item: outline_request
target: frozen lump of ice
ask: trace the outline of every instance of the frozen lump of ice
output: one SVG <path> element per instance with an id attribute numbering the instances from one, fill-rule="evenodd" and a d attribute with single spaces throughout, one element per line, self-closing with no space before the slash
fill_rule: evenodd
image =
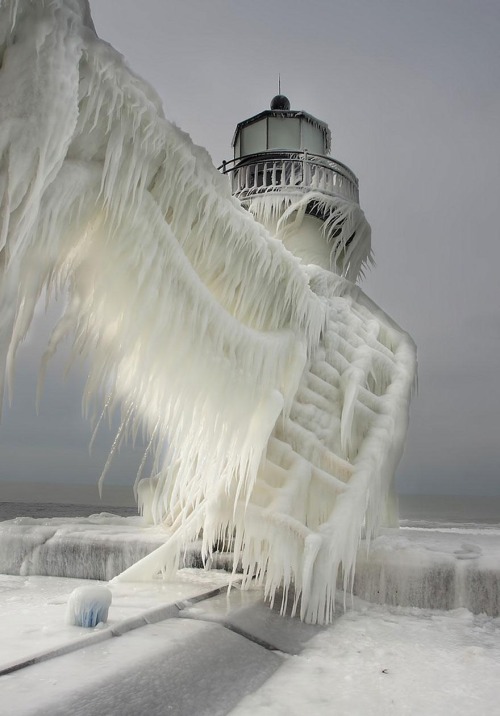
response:
<path id="1" fill-rule="evenodd" d="M 106 623 L 108 618 L 108 613 L 112 598 L 112 593 L 108 587 L 97 585 L 85 586 L 76 588 L 69 597 L 66 614 L 66 621 L 68 625 L 90 628 L 96 627 L 100 623 Z"/>

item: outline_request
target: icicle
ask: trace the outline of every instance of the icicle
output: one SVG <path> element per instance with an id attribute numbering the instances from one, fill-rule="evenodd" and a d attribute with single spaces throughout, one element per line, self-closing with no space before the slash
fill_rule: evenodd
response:
<path id="1" fill-rule="evenodd" d="M 320 192 L 310 191 L 298 197 L 292 194 L 270 192 L 254 198 L 248 204 L 249 211 L 266 227 L 296 253 L 298 246 L 306 264 L 311 253 L 310 236 L 300 245 L 301 228 L 306 212 L 322 217 L 321 231 L 329 251 L 326 268 L 354 282 L 363 275 L 366 268 L 373 264 L 370 227 L 359 205 L 338 197 L 328 196 Z M 311 259 L 312 264 L 318 262 Z"/>

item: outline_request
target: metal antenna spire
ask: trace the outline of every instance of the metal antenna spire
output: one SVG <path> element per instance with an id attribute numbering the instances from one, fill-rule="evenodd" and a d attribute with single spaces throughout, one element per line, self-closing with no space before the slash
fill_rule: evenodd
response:
<path id="1" fill-rule="evenodd" d="M 278 94 L 281 95 L 281 81 L 280 72 L 278 75 Z"/>

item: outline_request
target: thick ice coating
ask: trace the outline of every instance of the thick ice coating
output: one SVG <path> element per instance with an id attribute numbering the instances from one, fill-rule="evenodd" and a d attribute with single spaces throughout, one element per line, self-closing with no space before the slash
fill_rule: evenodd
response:
<path id="1" fill-rule="evenodd" d="M 112 594 L 109 588 L 99 585 L 79 587 L 73 590 L 68 599 L 66 615 L 66 621 L 68 625 L 90 628 L 96 627 L 100 623 L 104 624 L 107 622 L 109 609 L 112 601 Z"/>
<path id="2" fill-rule="evenodd" d="M 16 350 L 29 328 L 39 296 L 63 292 L 68 301 L 47 349 L 47 360 L 65 335 L 73 335 L 74 352 L 87 358 L 91 369 L 83 400 L 87 411 L 94 417 L 121 408 L 122 423 L 113 448 L 143 430 L 155 461 L 153 479 L 139 483 L 139 499 L 147 515 L 170 530 L 164 546 L 123 574 L 124 579 L 147 579 L 174 571 L 182 547 L 202 532 L 205 556 L 221 540 L 234 543 L 235 565 L 241 559 L 248 580 L 254 575 L 264 582 L 271 599 L 279 586 L 294 586 L 302 617 L 310 621 L 330 620 L 338 569 L 350 578 L 362 528 L 371 534 L 382 520 L 406 429 L 409 392 L 414 379 L 413 343 L 350 282 L 323 269 L 308 270 L 231 196 L 228 181 L 213 168 L 208 154 L 164 118 L 157 94 L 128 69 L 120 55 L 95 35 L 86 0 L 3 0 L 0 4 L 2 63 L 0 71 L 0 267 L 0 354 L 2 381 L 11 387 Z M 351 246 L 350 270 L 362 260 Z"/>

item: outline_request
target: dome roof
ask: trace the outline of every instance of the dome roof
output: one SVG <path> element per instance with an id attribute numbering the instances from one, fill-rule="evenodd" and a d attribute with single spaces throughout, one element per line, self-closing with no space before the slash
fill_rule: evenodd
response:
<path id="1" fill-rule="evenodd" d="M 284 95 L 278 94 L 271 100 L 270 106 L 271 110 L 283 110 L 285 111 L 290 110 L 290 102 L 288 98 Z"/>

